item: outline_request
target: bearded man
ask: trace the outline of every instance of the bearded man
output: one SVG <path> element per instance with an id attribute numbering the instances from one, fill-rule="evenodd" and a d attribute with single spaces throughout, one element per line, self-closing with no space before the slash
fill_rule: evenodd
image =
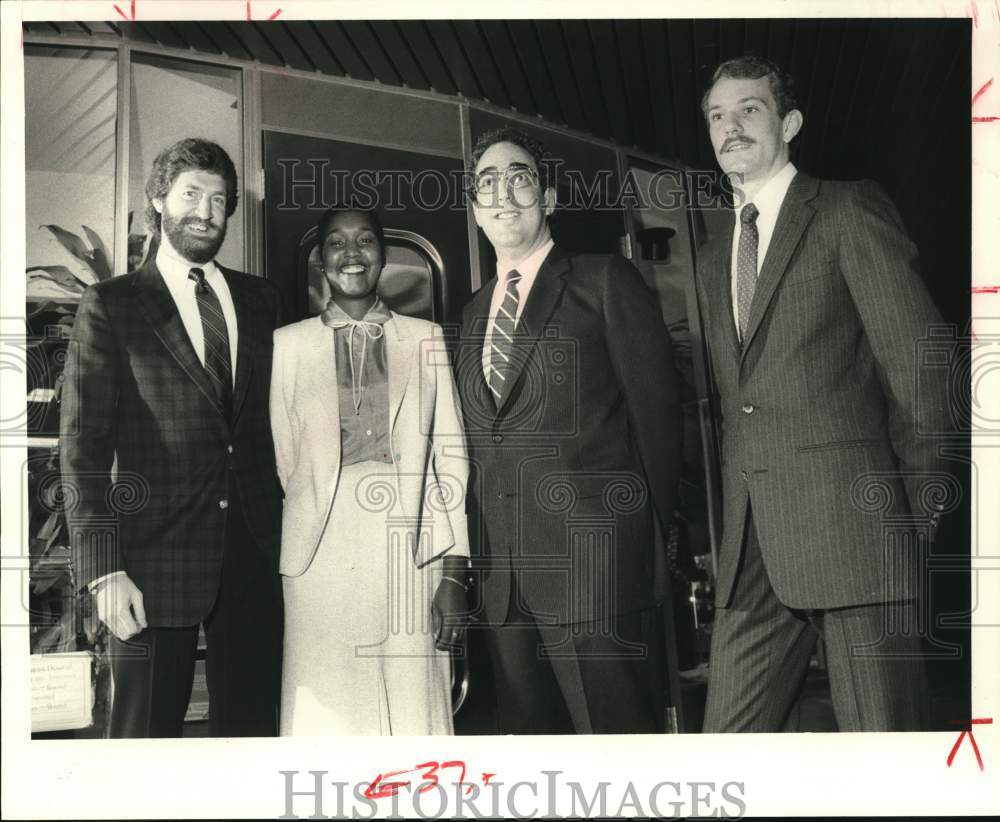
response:
<path id="1" fill-rule="evenodd" d="M 66 370 L 61 419 L 62 467 L 77 586 L 88 588 L 109 631 L 114 694 L 108 733 L 111 737 L 180 737 L 191 692 L 200 626 L 205 630 L 211 736 L 267 736 L 276 734 L 282 635 L 281 587 L 277 568 L 281 505 L 268 412 L 273 330 L 279 321 L 278 291 L 264 279 L 227 269 L 215 262 L 238 197 L 236 168 L 222 147 L 202 139 L 185 139 L 164 150 L 156 159 L 146 185 L 147 221 L 158 242 L 157 252 L 136 271 L 91 286 L 80 301 Z"/>

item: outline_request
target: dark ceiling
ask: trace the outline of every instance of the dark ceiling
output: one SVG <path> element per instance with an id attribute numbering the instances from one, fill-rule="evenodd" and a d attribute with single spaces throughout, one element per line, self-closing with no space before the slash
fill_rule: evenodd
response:
<path id="1" fill-rule="evenodd" d="M 928 126 L 927 115 L 944 107 L 959 112 L 970 103 L 968 69 L 970 23 L 966 20 L 690 20 L 382 21 L 278 21 L 271 23 L 192 22 L 92 23 L 27 23 L 30 32 L 70 32 L 123 37 L 131 41 L 197 51 L 331 75 L 479 99 L 669 158 L 710 168 L 712 160 L 698 115 L 700 94 L 713 67 L 723 59 L 748 52 L 768 57 L 790 70 L 800 90 L 807 127 L 802 135 L 801 155 L 837 164 L 849 139 L 865 135 L 878 141 L 885 132 L 910 131 L 905 151 L 914 157 L 936 148 L 944 133 Z"/>
<path id="2" fill-rule="evenodd" d="M 27 33 L 73 33 L 103 41 L 121 39 L 293 68 L 482 100 L 698 168 L 716 168 L 699 109 L 700 95 L 716 63 L 747 52 L 768 57 L 789 69 L 796 81 L 806 125 L 796 141 L 795 163 L 804 170 L 831 178 L 872 177 L 883 184 L 898 203 L 912 234 L 937 233 L 942 242 L 921 241 L 923 261 L 967 286 L 969 257 L 968 217 L 970 194 L 971 21 L 967 20 L 783 20 L 304 21 L 240 22 L 26 23 Z M 939 302 L 959 299 L 939 284 Z"/>

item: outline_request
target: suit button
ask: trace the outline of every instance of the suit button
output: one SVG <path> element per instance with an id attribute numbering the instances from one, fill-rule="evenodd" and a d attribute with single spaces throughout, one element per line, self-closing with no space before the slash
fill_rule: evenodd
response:
<path id="1" fill-rule="evenodd" d="M 492 441 L 497 444 L 502 443 L 503 439 L 503 435 L 499 434 L 494 434 L 492 437 Z"/>
<path id="2" fill-rule="evenodd" d="M 746 481 L 750 480 L 749 479 L 749 475 L 747 471 L 741 471 L 741 475 L 743 480 Z"/>
<path id="3" fill-rule="evenodd" d="M 224 499 L 220 500 L 218 504 L 220 509 L 224 510 L 228 508 L 229 504 L 228 500 Z"/>
<path id="4" fill-rule="evenodd" d="M 750 415 L 755 411 L 755 406 L 749 403 L 743 405 L 742 410 L 745 414 Z"/>
<path id="5" fill-rule="evenodd" d="M 233 446 L 230 444 L 231 445 L 227 445 L 227 452 L 228 454 L 232 454 L 234 449 L 233 450 Z"/>

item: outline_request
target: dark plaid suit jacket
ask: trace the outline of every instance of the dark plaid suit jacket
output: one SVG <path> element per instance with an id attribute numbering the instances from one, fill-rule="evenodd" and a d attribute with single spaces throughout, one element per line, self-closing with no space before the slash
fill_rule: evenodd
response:
<path id="1" fill-rule="evenodd" d="M 521 315 L 502 398 L 496 403 L 482 372 L 482 351 L 495 277 L 487 281 L 464 310 L 462 336 L 455 363 L 471 460 L 469 536 L 481 576 L 482 609 L 490 623 L 502 622 L 507 612 L 512 568 L 526 604 L 534 613 L 560 624 L 588 622 L 646 608 L 657 602 L 654 518 L 668 528 L 677 499 L 682 437 L 679 393 L 669 337 L 656 300 L 634 267 L 618 255 L 569 254 L 555 246 L 541 266 Z"/>
<path id="2" fill-rule="evenodd" d="M 757 284 L 744 343 L 741 347 L 733 320 L 730 273 L 732 221 L 699 261 L 699 289 L 722 420 L 723 527 L 717 582 L 717 605 L 726 606 L 736 579 L 748 505 L 752 512 L 770 582 L 781 602 L 792 608 L 829 608 L 910 598 L 918 592 L 918 569 L 913 545 L 898 541 L 898 516 L 925 515 L 933 528 L 941 512 L 935 501 L 945 470 L 934 434 L 949 428 L 945 370 L 921 370 L 920 349 L 940 317 L 918 274 L 916 251 L 893 204 L 876 184 L 820 181 L 797 172 L 785 198 Z"/>
<path id="3" fill-rule="evenodd" d="M 278 321 L 279 301 L 276 289 L 266 280 L 222 268 L 235 305 L 239 331 L 232 419 L 224 417 L 156 263 L 150 260 L 142 269 L 89 287 L 80 302 L 66 369 L 61 418 L 61 462 L 77 583 L 80 587 L 103 575 L 124 569 L 142 592 L 148 623 L 158 628 L 197 624 L 208 614 L 218 593 L 227 517 L 239 505 L 255 539 L 245 550 L 263 552 L 277 572 L 281 509 L 268 407 L 273 331 Z"/>

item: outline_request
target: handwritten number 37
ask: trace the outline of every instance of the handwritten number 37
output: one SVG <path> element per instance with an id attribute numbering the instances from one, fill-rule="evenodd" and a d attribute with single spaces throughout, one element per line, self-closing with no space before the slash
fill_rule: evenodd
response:
<path id="1" fill-rule="evenodd" d="M 387 781 L 391 778 L 405 774 L 420 773 L 422 783 L 415 793 L 423 793 L 436 787 L 439 783 L 438 772 L 445 769 L 454 768 L 460 769 L 459 784 L 465 781 L 466 769 L 465 763 L 461 759 L 442 762 L 432 761 L 418 764 L 412 769 L 392 771 L 383 774 L 379 774 L 365 790 L 364 797 L 371 799 L 380 799 L 396 795 L 399 789 L 410 784 L 410 780 Z"/>

